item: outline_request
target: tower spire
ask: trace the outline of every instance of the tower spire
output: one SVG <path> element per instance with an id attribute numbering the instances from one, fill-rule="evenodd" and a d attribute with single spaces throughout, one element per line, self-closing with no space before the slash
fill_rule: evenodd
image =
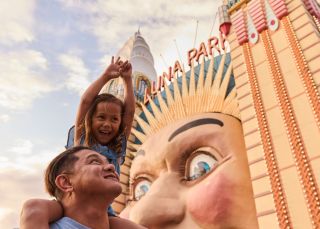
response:
<path id="1" fill-rule="evenodd" d="M 138 35 L 142 34 L 140 32 L 140 24 L 138 27 L 138 32 L 137 30 Z"/>

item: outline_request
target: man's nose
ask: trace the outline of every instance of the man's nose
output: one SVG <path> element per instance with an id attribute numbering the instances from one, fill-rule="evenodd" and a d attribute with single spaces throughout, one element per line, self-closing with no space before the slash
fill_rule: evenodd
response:
<path id="1" fill-rule="evenodd" d="M 145 196 L 140 199 L 133 207 L 130 212 L 129 218 L 135 222 L 144 226 L 152 228 L 162 228 L 169 225 L 176 225 L 180 223 L 183 219 L 185 214 L 185 208 L 183 191 L 181 187 L 177 181 L 177 177 L 174 175 L 166 173 L 161 175 L 152 185 L 150 189 Z"/>

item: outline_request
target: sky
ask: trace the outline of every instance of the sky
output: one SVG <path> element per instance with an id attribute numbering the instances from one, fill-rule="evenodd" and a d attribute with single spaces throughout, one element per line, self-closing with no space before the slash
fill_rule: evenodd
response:
<path id="1" fill-rule="evenodd" d="M 168 1 L 150 0 L 0 0 L 0 141 L 1 145 L 0 156 L 0 191 L 2 198 L 0 205 L 0 224 L 2 228 L 17 228 L 19 224 L 19 215 L 23 202 L 31 198 L 50 198 L 44 191 L 43 173 L 49 161 L 64 149 L 67 139 L 67 132 L 74 122 L 76 110 L 81 94 L 90 83 L 98 77 L 109 63 L 111 58 L 138 29 L 148 44 L 154 57 L 158 76 L 181 57 L 186 66 L 187 51 L 202 42 L 208 39 L 217 26 L 219 20 L 215 17 L 220 0 L 172 0 Z"/>

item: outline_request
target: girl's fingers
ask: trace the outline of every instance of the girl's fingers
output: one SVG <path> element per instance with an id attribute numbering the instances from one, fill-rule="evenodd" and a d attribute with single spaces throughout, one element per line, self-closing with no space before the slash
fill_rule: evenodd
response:
<path id="1" fill-rule="evenodd" d="M 120 60 L 120 57 L 118 57 L 115 63 L 118 64 Z"/>
<path id="2" fill-rule="evenodd" d="M 131 63 L 128 63 L 128 69 L 132 68 L 132 67 Z"/>
<path id="3" fill-rule="evenodd" d="M 125 61 L 125 62 L 121 64 L 121 68 L 124 69 L 126 69 L 128 64 L 128 61 Z"/>
<path id="4" fill-rule="evenodd" d="M 129 63 L 127 63 L 124 67 L 124 68 L 126 71 L 130 69 L 131 68 L 131 64 Z"/>

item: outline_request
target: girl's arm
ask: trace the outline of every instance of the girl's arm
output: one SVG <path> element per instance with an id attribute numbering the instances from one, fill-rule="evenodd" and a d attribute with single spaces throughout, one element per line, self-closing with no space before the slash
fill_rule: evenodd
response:
<path id="1" fill-rule="evenodd" d="M 116 78 L 120 76 L 120 69 L 124 63 L 118 58 L 114 63 L 114 57 L 112 57 L 112 59 L 111 63 L 107 68 L 103 74 L 89 86 L 81 97 L 77 112 L 75 123 L 75 128 L 74 145 L 78 145 L 80 142 L 80 138 L 83 133 L 81 133 L 81 126 L 85 117 L 86 114 L 95 98 L 99 93 L 103 86 L 110 80 L 114 78 Z"/>
<path id="2" fill-rule="evenodd" d="M 132 67 L 130 63 L 126 63 L 121 70 L 121 77 L 123 78 L 124 86 L 124 103 L 125 109 L 123 119 L 125 130 L 125 134 L 127 138 L 129 137 L 131 130 L 131 128 L 135 111 L 135 99 L 133 90 L 132 77 Z"/>
<path id="3" fill-rule="evenodd" d="M 35 229 L 33 228 L 42 229 L 49 229 L 49 223 L 53 222 L 63 217 L 63 210 L 62 206 L 58 202 L 54 200 L 35 199 L 31 199 L 27 201 L 23 205 L 20 217 L 20 229 Z"/>

